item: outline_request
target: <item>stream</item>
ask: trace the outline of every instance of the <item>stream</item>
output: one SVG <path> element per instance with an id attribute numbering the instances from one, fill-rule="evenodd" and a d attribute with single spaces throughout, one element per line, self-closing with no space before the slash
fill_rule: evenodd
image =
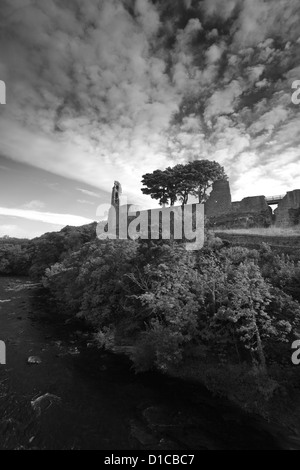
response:
<path id="1" fill-rule="evenodd" d="M 0 365 L 0 449 L 48 449 L 68 449 L 137 450 L 141 449 L 158 450 L 253 449 L 280 449 L 280 443 L 257 420 L 242 413 L 224 400 L 214 397 L 206 389 L 191 383 L 186 383 L 154 373 L 135 374 L 127 358 L 97 349 L 90 342 L 90 333 L 77 331 L 75 326 L 65 325 L 65 320 L 51 319 L 43 309 L 43 291 L 26 278 L 11 278 L 1 277 L 0 282 L 0 339 L 6 343 L 7 365 Z M 40 364 L 28 364 L 29 356 L 39 356 Z"/>

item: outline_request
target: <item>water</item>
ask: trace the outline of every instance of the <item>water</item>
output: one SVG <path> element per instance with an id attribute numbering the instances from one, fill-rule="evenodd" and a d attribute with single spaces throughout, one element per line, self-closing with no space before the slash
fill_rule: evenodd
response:
<path id="1" fill-rule="evenodd" d="M 116 450 L 144 449 L 159 450 L 236 449 L 280 449 L 278 442 L 264 430 L 259 421 L 251 419 L 221 400 L 215 398 L 203 388 L 192 384 L 187 384 L 152 373 L 135 375 L 128 359 L 87 347 L 90 338 L 75 331 L 75 327 L 66 326 L 62 320 L 50 321 L 43 306 L 42 292 L 29 281 L 25 279 L 0 278 L 0 340 L 5 341 L 7 348 L 7 365 L 0 365 L 0 449 L 93 449 Z M 49 399 L 43 399 L 41 409 L 33 409 L 31 402 L 44 394 L 51 394 Z M 43 362 L 38 365 L 30 365 L 26 363 L 29 356 L 39 356 Z"/>

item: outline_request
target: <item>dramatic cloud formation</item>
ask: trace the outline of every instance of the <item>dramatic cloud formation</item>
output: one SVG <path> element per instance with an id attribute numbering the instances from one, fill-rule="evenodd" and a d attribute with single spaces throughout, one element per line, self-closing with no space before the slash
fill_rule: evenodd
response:
<path id="1" fill-rule="evenodd" d="M 300 108 L 291 103 L 291 87 L 293 80 L 300 79 L 300 0 L 88 0 L 84 2 L 77 0 L 2 0 L 0 6 L 0 78 L 7 84 L 7 104 L 0 109 L 0 153 L 6 157 L 110 192 L 114 180 L 121 181 L 126 194 L 138 203 L 145 200 L 140 194 L 140 181 L 143 173 L 192 159 L 205 158 L 221 162 L 229 176 L 234 200 L 248 195 L 280 193 L 300 186 L 298 113 Z M 81 206 L 93 205 L 91 200 L 75 198 Z"/>

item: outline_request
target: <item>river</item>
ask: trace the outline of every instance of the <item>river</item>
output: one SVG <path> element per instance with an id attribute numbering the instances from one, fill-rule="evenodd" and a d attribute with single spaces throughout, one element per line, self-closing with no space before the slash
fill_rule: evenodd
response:
<path id="1" fill-rule="evenodd" d="M 127 358 L 96 349 L 90 343 L 89 333 L 82 333 L 73 326 L 66 326 L 63 320 L 51 320 L 43 305 L 42 291 L 28 280 L 2 277 L 0 281 L 0 340 L 5 341 L 7 350 L 7 364 L 0 366 L 0 449 L 80 449 L 129 450 L 136 449 L 169 450 L 236 449 L 280 449 L 279 441 L 269 434 L 257 419 L 248 417 L 223 400 L 215 398 L 207 391 L 197 385 L 185 383 L 153 373 L 135 374 Z M 27 361 L 30 356 L 38 356 L 42 362 L 31 366 Z"/>

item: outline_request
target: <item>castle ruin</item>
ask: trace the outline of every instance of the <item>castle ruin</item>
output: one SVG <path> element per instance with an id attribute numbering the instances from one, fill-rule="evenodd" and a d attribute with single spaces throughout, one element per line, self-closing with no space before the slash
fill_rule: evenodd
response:
<path id="1" fill-rule="evenodd" d="M 300 224 L 300 190 L 289 191 L 285 196 L 276 196 L 268 198 L 262 195 L 258 196 L 248 197 L 236 202 L 231 201 L 230 183 L 226 180 L 219 180 L 214 183 L 208 199 L 205 203 L 205 214 L 209 221 L 209 226 L 223 229 L 234 228 L 268 227 L 274 224 L 276 227 L 289 227 Z M 271 205 L 278 204 L 278 206 L 273 213 Z"/>
<path id="2" fill-rule="evenodd" d="M 204 204 L 204 210 L 208 227 L 217 229 L 267 227 L 273 226 L 286 228 L 291 226 L 300 225 L 300 190 L 289 191 L 283 196 L 275 196 L 267 198 L 263 195 L 248 197 L 243 198 L 241 201 L 232 201 L 229 181 L 224 179 L 213 183 L 212 190 L 207 200 Z M 119 212 L 125 212 L 128 216 L 128 223 L 136 217 L 128 215 L 131 205 L 120 205 L 120 199 L 122 192 L 121 184 L 115 180 L 112 190 L 111 204 L 115 212 L 110 211 L 109 219 L 116 217 L 115 224 L 118 225 Z M 273 212 L 271 206 L 278 203 L 278 207 Z"/>
<path id="3" fill-rule="evenodd" d="M 277 209 L 274 210 L 275 216 L 275 226 L 282 227 L 288 227 L 300 224 L 300 190 L 288 191 L 281 201 L 279 201 Z"/>

